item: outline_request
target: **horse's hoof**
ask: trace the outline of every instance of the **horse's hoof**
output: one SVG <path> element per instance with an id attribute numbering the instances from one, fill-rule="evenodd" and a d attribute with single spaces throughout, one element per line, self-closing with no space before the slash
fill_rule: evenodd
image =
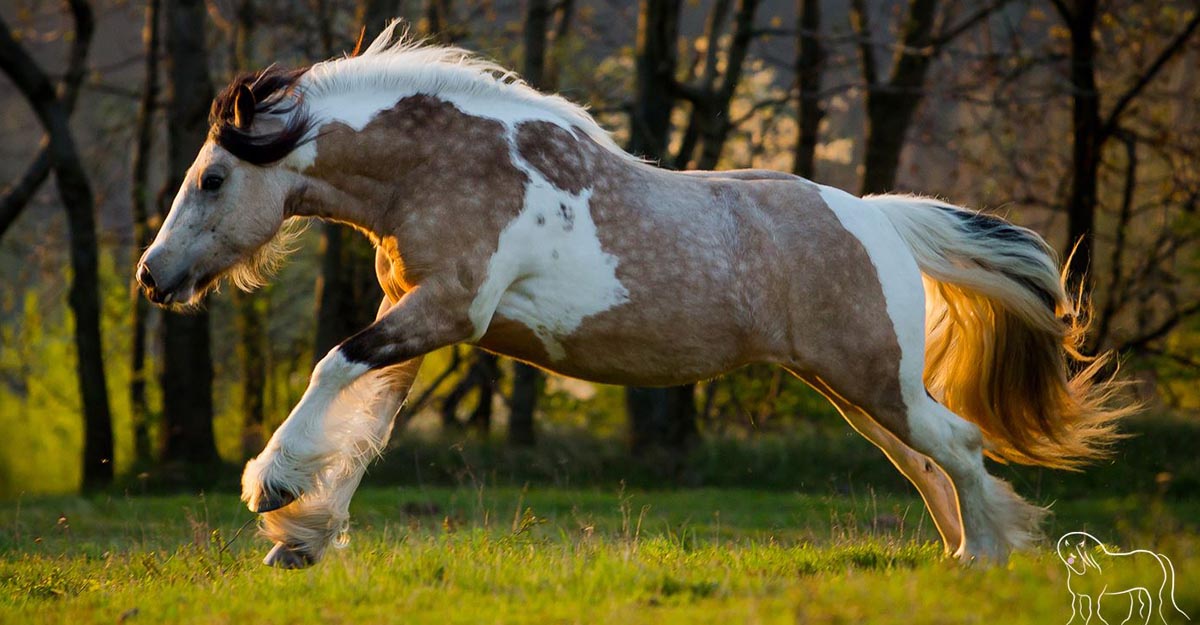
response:
<path id="1" fill-rule="evenodd" d="M 264 565 L 285 569 L 299 569 L 306 568 L 315 564 L 315 559 L 310 555 L 303 551 L 289 547 L 282 543 L 277 543 L 269 552 L 263 560 Z"/>
<path id="2" fill-rule="evenodd" d="M 297 498 L 297 494 L 291 492 L 277 487 L 264 486 L 255 499 L 257 505 L 251 508 L 253 512 L 261 514 L 277 510 L 286 506 L 294 502 Z"/>

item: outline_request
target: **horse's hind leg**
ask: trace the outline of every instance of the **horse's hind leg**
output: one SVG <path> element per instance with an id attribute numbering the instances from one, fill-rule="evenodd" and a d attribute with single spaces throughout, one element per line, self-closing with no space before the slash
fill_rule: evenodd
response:
<path id="1" fill-rule="evenodd" d="M 982 433 L 978 427 L 949 411 L 926 393 L 920 369 L 915 366 L 884 371 L 876 365 L 881 361 L 878 354 L 863 352 L 854 356 L 844 353 L 839 366 L 822 366 L 819 371 L 823 375 L 809 375 L 813 368 L 798 368 L 844 411 L 855 428 L 872 423 L 879 428 L 861 427 L 865 434 L 884 449 L 901 470 L 919 487 L 953 555 L 965 560 L 979 557 L 1003 562 L 1014 547 L 1027 546 L 1037 535 L 1037 527 L 1045 511 L 1020 499 L 1006 483 L 989 475 L 984 466 Z M 923 457 L 931 459 L 949 480 L 957 503 L 957 513 L 962 525 L 956 544 L 954 534 L 946 529 L 953 527 L 948 510 L 951 489 L 938 479 L 925 479 Z"/>
<path id="2" fill-rule="evenodd" d="M 980 429 L 952 412 L 923 392 L 907 411 L 908 437 L 907 443 L 919 452 L 931 457 L 949 475 L 957 493 L 963 525 L 963 542 L 955 555 L 963 559 L 980 557 L 1003 562 L 1012 549 L 1027 547 L 1040 536 L 1039 525 L 1047 511 L 1022 500 L 1007 483 L 988 474 L 983 461 L 983 438 Z"/>
<path id="3" fill-rule="evenodd" d="M 957 496 L 953 485 L 943 470 L 928 457 L 915 451 L 864 411 L 850 403 L 832 396 L 811 381 L 807 382 L 828 397 L 851 426 L 860 434 L 880 448 L 898 470 L 916 487 L 928 509 L 948 553 L 953 553 L 960 547 L 962 540 L 962 527 L 958 509 Z"/>

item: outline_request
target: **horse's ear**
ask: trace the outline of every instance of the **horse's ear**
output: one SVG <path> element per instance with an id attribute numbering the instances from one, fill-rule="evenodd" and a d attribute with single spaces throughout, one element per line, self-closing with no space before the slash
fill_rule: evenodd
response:
<path id="1" fill-rule="evenodd" d="M 253 94 L 247 85 L 243 84 L 238 87 L 234 97 L 233 109 L 234 115 L 233 122 L 235 127 L 241 129 L 248 129 L 254 117 L 255 109 L 255 102 Z"/>

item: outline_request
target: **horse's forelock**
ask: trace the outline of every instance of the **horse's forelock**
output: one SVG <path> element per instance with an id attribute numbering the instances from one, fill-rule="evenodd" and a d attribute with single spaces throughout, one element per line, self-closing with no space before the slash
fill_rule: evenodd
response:
<path id="1" fill-rule="evenodd" d="M 241 160 L 257 165 L 267 165 L 283 159 L 308 138 L 312 120 L 305 109 L 303 95 L 296 87 L 309 67 L 287 70 L 272 66 L 258 72 L 239 74 L 214 99 L 209 115 L 210 137 L 219 145 Z M 252 134 L 251 129 L 255 117 L 263 114 L 285 117 L 283 127 L 276 131 L 263 134 Z M 253 107 L 243 107 L 243 115 L 238 114 L 238 93 L 247 94 L 253 99 Z"/>

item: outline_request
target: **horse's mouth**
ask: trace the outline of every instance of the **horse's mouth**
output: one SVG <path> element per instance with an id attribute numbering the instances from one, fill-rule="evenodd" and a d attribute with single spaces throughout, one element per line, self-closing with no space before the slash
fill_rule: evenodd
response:
<path id="1" fill-rule="evenodd" d="M 201 289 L 197 287 L 197 282 L 189 279 L 186 275 L 180 282 L 165 288 L 153 286 L 142 285 L 142 289 L 149 301 L 158 306 L 171 309 L 186 308 L 195 305 L 200 295 L 208 289 Z"/>

